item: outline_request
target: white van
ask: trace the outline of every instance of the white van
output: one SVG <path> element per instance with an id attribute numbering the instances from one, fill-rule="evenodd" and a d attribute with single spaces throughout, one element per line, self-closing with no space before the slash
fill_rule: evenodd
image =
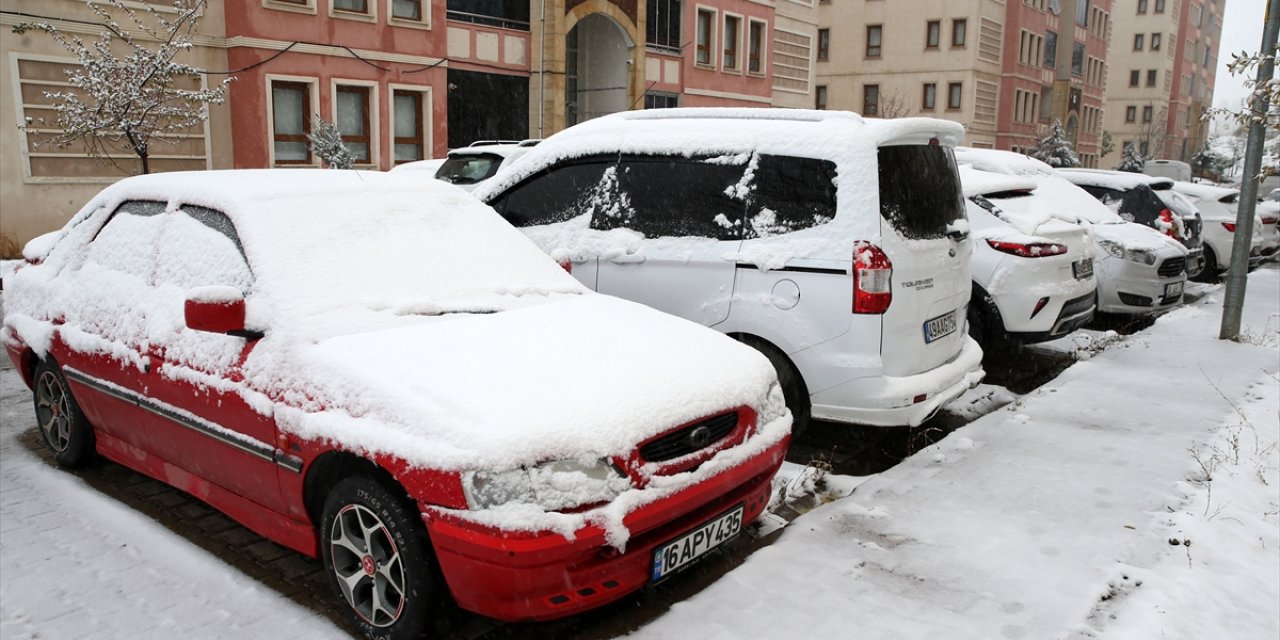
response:
<path id="1" fill-rule="evenodd" d="M 1176 181 L 1190 181 L 1192 176 L 1192 171 L 1191 167 L 1188 163 L 1176 160 L 1160 159 L 1154 159 L 1146 162 L 1142 173 L 1152 177 L 1160 177 L 1169 178 Z"/>
<path id="2" fill-rule="evenodd" d="M 964 132 L 955 122 L 918 118 L 874 122 L 848 112 L 745 109 L 666 109 L 619 113 L 589 121 L 547 138 L 512 169 L 474 191 L 594 290 L 636 301 L 714 328 L 761 350 L 774 363 L 797 422 L 813 418 L 871 425 L 917 425 L 982 379 L 981 352 L 964 327 L 970 287 L 968 226 L 953 151 Z"/>

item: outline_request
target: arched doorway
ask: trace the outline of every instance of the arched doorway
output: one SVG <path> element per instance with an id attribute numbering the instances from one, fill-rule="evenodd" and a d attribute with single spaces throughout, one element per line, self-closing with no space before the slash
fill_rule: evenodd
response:
<path id="1" fill-rule="evenodd" d="M 597 13 L 586 16 L 575 25 L 566 36 L 565 127 L 593 118 L 630 109 L 630 68 L 635 44 L 622 27 L 607 15 Z"/>

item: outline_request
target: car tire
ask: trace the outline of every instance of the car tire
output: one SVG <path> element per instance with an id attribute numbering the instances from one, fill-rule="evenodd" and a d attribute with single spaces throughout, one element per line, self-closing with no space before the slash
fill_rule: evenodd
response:
<path id="1" fill-rule="evenodd" d="M 985 349 L 1006 348 L 1010 346 L 999 309 L 992 298 L 983 290 L 975 285 L 972 292 L 967 314 L 970 336 Z"/>
<path id="2" fill-rule="evenodd" d="M 766 356 L 774 367 L 783 393 L 786 405 L 793 417 L 792 430 L 793 437 L 801 434 L 810 426 L 812 406 L 804 380 L 789 358 L 778 349 L 765 341 L 748 336 L 743 336 L 739 338 L 742 343 L 750 346 Z"/>
<path id="3" fill-rule="evenodd" d="M 367 638 L 382 640 L 408 640 L 436 636 L 441 628 L 442 598 L 439 592 L 441 582 L 424 525 L 406 498 L 399 498 L 382 483 L 372 477 L 360 475 L 347 478 L 337 483 L 327 496 L 320 525 L 321 557 L 330 583 L 357 628 Z"/>
<path id="4" fill-rule="evenodd" d="M 1204 247 L 1204 258 L 1205 262 L 1203 270 L 1197 276 L 1190 279 L 1197 282 L 1205 282 L 1209 283 L 1216 282 L 1219 276 L 1218 269 L 1218 263 L 1214 250 L 1207 243 Z"/>
<path id="5" fill-rule="evenodd" d="M 60 367 L 50 359 L 40 360 L 34 373 L 33 400 L 37 423 L 42 438 L 58 465 L 67 468 L 83 467 L 94 459 L 96 451 L 95 436 L 91 425 L 71 393 Z"/>

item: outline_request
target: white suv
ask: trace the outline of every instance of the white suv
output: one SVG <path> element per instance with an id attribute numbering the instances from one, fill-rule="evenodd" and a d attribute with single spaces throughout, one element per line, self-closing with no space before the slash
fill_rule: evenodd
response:
<path id="1" fill-rule="evenodd" d="M 482 183 L 494 177 L 501 170 L 523 155 L 540 142 L 537 138 L 521 141 L 496 140 L 478 141 L 466 147 L 450 150 L 444 162 L 435 173 L 435 178 L 454 184 L 468 191 L 472 191 Z"/>
<path id="2" fill-rule="evenodd" d="M 639 302 L 715 328 L 761 350 L 776 366 L 790 407 L 800 423 L 813 418 L 874 425 L 917 425 L 982 379 L 981 350 L 964 329 L 970 288 L 968 225 L 952 149 L 964 133 L 958 124 L 934 119 L 865 120 L 848 112 L 741 109 L 665 109 L 620 113 L 591 120 L 548 138 L 512 169 L 474 192 L 595 290 Z"/>
<path id="3" fill-rule="evenodd" d="M 1076 222 L 1045 214 L 1046 202 L 1034 192 L 1038 184 L 1030 178 L 987 172 L 963 164 L 959 171 L 968 202 L 974 248 L 971 263 L 974 290 L 969 309 L 970 333 L 986 348 L 1000 344 L 1026 344 L 1055 339 L 1078 329 L 1091 319 L 1095 308 L 1094 245 L 1088 232 Z"/>

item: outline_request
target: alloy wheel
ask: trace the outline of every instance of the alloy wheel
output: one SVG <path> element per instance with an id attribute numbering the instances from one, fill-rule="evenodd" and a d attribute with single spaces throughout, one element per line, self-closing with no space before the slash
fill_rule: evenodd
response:
<path id="1" fill-rule="evenodd" d="M 37 422 L 51 448 L 58 453 L 65 451 L 69 446 L 71 438 L 71 411 L 66 390 L 58 376 L 50 371 L 44 371 L 38 379 L 36 386 L 36 404 Z"/>
<path id="2" fill-rule="evenodd" d="M 361 619 L 376 627 L 385 627 L 395 623 L 400 616 L 405 604 L 405 582 L 404 569 L 397 546 L 387 527 L 374 512 L 359 504 L 350 504 L 343 508 L 333 520 L 330 533 L 332 568 L 344 598 Z"/>

